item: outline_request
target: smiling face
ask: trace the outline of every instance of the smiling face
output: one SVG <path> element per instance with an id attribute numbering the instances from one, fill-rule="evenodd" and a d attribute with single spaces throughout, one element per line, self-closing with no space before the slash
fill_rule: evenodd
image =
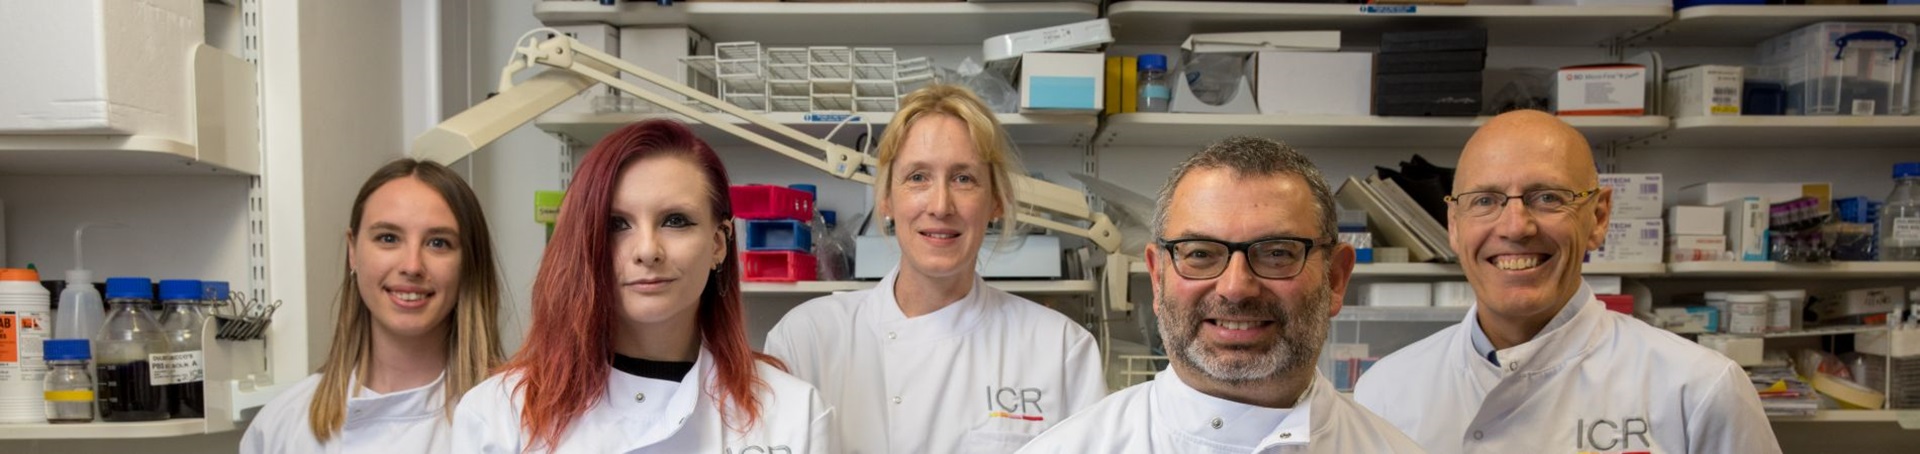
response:
<path id="1" fill-rule="evenodd" d="M 1190 279 L 1179 275 L 1165 249 L 1151 244 L 1146 251 L 1155 294 L 1154 308 L 1163 337 L 1177 367 L 1185 368 L 1218 385 L 1310 374 L 1326 336 L 1331 317 L 1339 312 L 1353 255 L 1350 246 L 1314 246 L 1304 258 L 1304 269 L 1289 279 L 1266 279 L 1253 275 L 1244 253 L 1232 253 L 1224 272 L 1212 279 Z M 1296 175 L 1241 176 L 1226 168 L 1195 168 L 1185 175 L 1174 189 L 1165 215 L 1164 240 L 1199 238 L 1228 242 L 1245 242 L 1280 237 L 1315 238 L 1315 242 L 1332 242 L 1320 235 L 1320 216 L 1306 181 Z"/>
<path id="2" fill-rule="evenodd" d="M 1451 247 L 1460 255 L 1462 268 L 1475 291 L 1482 312 L 1507 320 L 1531 320 L 1543 325 L 1579 290 L 1582 255 L 1604 241 L 1610 206 L 1610 191 L 1603 189 L 1597 195 L 1581 198 L 1554 213 L 1537 213 L 1525 208 L 1518 196 L 1487 217 L 1468 216 L 1454 204 L 1449 207 L 1449 235 Z M 1558 189 L 1581 192 L 1596 188 L 1598 180 L 1590 150 L 1581 134 L 1548 114 L 1523 110 L 1496 117 L 1474 135 L 1461 155 L 1453 193 L 1491 191 L 1516 196 L 1531 190 Z"/>
<path id="3" fill-rule="evenodd" d="M 994 187 L 992 168 L 977 149 L 965 123 L 944 113 L 920 116 L 909 125 L 910 130 L 888 172 L 889 187 L 879 205 L 879 211 L 892 218 L 903 255 L 901 273 L 914 273 L 927 278 L 960 278 L 971 280 L 979 250 L 984 240 L 989 221 L 1002 214 Z"/>
<path id="4" fill-rule="evenodd" d="M 349 261 L 354 271 L 354 282 L 375 323 L 373 328 L 393 337 L 406 338 L 444 334 L 449 327 L 447 322 L 457 300 L 460 283 L 462 254 L 458 224 L 448 204 L 433 188 L 415 177 L 404 177 L 387 182 L 367 197 L 356 233 L 349 233 Z"/>
<path id="5" fill-rule="evenodd" d="M 620 172 L 616 181 L 608 227 L 613 251 L 615 278 L 619 288 L 621 325 L 638 327 L 653 326 L 672 327 L 671 331 L 689 331 L 694 327 L 700 298 L 714 269 L 725 259 L 730 221 L 715 218 L 711 193 L 712 189 L 700 167 L 681 153 L 661 152 L 630 162 Z"/>

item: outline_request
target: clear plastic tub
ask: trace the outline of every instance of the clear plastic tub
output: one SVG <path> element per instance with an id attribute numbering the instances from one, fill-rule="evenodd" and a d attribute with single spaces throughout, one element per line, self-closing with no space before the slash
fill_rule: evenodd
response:
<path id="1" fill-rule="evenodd" d="M 1908 23 L 1823 22 L 1808 26 L 1768 40 L 1758 47 L 1758 57 L 1763 65 L 1778 65 L 1785 70 L 1786 115 L 1906 115 L 1910 113 L 1912 64 L 1916 26 Z"/>

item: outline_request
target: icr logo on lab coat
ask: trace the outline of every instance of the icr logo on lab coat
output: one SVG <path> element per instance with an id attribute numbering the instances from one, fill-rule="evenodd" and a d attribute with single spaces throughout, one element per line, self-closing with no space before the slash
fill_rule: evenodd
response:
<path id="1" fill-rule="evenodd" d="M 1638 451 L 1627 451 L 1622 454 L 1649 454 L 1653 446 L 1648 436 L 1651 426 L 1645 417 L 1627 417 L 1616 421 L 1603 418 L 1591 420 L 1582 419 L 1576 420 L 1575 449 L 1581 453 L 1622 452 L 1618 450 L 1642 449 Z"/>
<path id="2" fill-rule="evenodd" d="M 989 386 L 987 390 L 987 397 L 989 412 L 988 416 L 992 418 L 1002 418 L 1037 422 L 1044 421 L 1043 410 L 1038 403 L 1043 395 L 1043 391 L 1037 388 L 1029 388 L 1017 389 L 1009 387 L 1001 387 L 997 388 Z"/>

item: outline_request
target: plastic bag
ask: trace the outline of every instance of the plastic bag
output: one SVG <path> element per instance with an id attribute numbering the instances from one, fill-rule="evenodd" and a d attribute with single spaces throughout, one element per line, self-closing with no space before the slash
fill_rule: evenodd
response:
<path id="1" fill-rule="evenodd" d="M 974 92 L 995 113 L 1014 113 L 1018 111 L 1019 101 L 1019 94 L 1005 76 L 996 71 L 990 71 L 969 57 L 962 62 L 954 72 L 957 79 L 952 82 L 965 87 Z"/>

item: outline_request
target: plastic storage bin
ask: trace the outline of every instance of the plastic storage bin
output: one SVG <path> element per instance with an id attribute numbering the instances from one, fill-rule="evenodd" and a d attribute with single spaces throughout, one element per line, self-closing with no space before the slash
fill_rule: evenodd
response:
<path id="1" fill-rule="evenodd" d="M 812 231 L 806 223 L 794 220 L 747 220 L 745 224 L 745 249 L 749 251 L 785 251 L 810 252 L 812 248 Z"/>
<path id="2" fill-rule="evenodd" d="M 817 260 L 812 254 L 789 251 L 745 251 L 742 256 L 744 270 L 742 280 L 750 282 L 784 282 L 811 281 L 817 279 Z"/>
<path id="3" fill-rule="evenodd" d="M 1758 57 L 1762 64 L 1780 66 L 1785 70 L 1786 115 L 1907 115 L 1910 111 L 1913 49 L 1910 45 L 1917 35 L 1915 25 L 1908 23 L 1824 22 L 1808 26 L 1768 40 L 1758 47 Z"/>
<path id="4" fill-rule="evenodd" d="M 814 211 L 812 195 L 807 192 L 778 186 L 766 185 L 737 185 L 729 188 L 735 217 L 751 220 L 764 220 L 787 219 L 803 221 L 811 220 Z"/>

